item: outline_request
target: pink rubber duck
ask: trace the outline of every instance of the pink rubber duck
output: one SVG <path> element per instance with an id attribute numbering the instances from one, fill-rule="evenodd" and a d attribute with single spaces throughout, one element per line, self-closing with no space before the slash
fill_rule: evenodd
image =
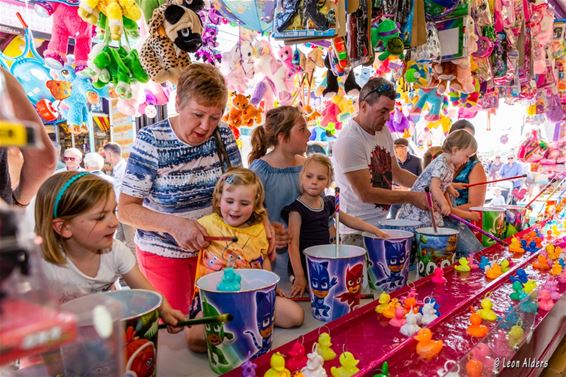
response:
<path id="1" fill-rule="evenodd" d="M 442 268 L 440 267 L 436 267 L 434 270 L 433 275 L 431 279 L 432 282 L 436 284 L 445 284 L 447 280 L 446 279 L 444 276 L 444 273 Z"/>
<path id="2" fill-rule="evenodd" d="M 478 269 L 479 267 L 478 263 L 477 263 L 472 255 L 471 255 L 467 257 L 468 261 L 468 265 L 469 265 L 472 271 Z"/>
<path id="3" fill-rule="evenodd" d="M 305 366 L 307 362 L 306 350 L 303 344 L 297 340 L 292 346 L 291 350 L 287 354 L 286 367 L 292 372 L 299 370 Z"/>
<path id="4" fill-rule="evenodd" d="M 505 331 L 500 328 L 494 336 L 493 345 L 492 349 L 495 356 L 502 357 L 509 357 L 511 354 L 511 350 L 509 347 L 507 339 L 507 335 Z"/>
<path id="5" fill-rule="evenodd" d="M 545 311 L 549 311 L 553 308 L 554 304 L 550 291 L 546 289 L 543 289 L 539 292 L 538 301 L 539 308 Z"/>
<path id="6" fill-rule="evenodd" d="M 566 268 L 564 269 L 563 269 L 561 274 L 558 277 L 558 281 L 563 284 L 565 284 L 566 282 Z"/>
<path id="7" fill-rule="evenodd" d="M 404 308 L 400 305 L 398 305 L 395 310 L 395 317 L 390 320 L 389 323 L 392 326 L 396 327 L 400 327 L 404 325 L 406 321 L 405 316 L 405 312 Z"/>
<path id="8" fill-rule="evenodd" d="M 471 352 L 472 358 L 479 360 L 483 365 L 485 369 L 490 371 L 493 370 L 494 362 L 493 358 L 489 356 L 491 352 L 488 345 L 484 343 L 478 343 Z"/>

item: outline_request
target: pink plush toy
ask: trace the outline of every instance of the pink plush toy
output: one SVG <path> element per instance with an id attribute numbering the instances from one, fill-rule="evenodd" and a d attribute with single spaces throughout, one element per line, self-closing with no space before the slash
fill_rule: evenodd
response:
<path id="1" fill-rule="evenodd" d="M 51 68 L 60 69 L 65 65 L 69 37 L 75 40 L 74 52 L 75 60 L 75 69 L 77 72 L 86 68 L 89 54 L 91 49 L 91 41 L 93 26 L 82 20 L 77 13 L 78 6 L 70 6 L 63 3 L 56 3 L 52 2 L 50 11 L 48 12 L 53 15 L 52 26 L 52 34 L 51 39 L 44 54 L 45 63 Z"/>

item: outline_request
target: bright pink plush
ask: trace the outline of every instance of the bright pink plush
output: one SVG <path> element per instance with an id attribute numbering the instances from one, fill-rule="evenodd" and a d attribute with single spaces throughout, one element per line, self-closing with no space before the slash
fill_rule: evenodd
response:
<path id="1" fill-rule="evenodd" d="M 73 38 L 75 41 L 74 53 L 76 70 L 80 70 L 86 67 L 89 53 L 91 49 L 92 26 L 80 18 L 77 12 L 78 6 L 71 6 L 61 3 L 49 3 L 53 9 L 52 32 L 51 39 L 44 54 L 45 61 L 47 65 L 53 68 L 60 69 L 65 64 L 69 38 Z"/>

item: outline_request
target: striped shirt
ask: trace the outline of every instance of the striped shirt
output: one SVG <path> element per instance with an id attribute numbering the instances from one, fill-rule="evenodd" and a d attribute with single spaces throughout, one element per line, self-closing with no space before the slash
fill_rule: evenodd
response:
<path id="1" fill-rule="evenodd" d="M 122 183 L 121 192 L 130 196 L 143 199 L 143 206 L 157 212 L 192 219 L 197 219 L 212 212 L 211 202 L 214 186 L 222 174 L 222 168 L 213 136 L 201 145 L 191 146 L 180 140 L 174 132 L 168 120 L 165 120 L 141 129 L 130 154 Z M 177 258 L 185 258 L 197 256 L 196 251 L 185 250 L 179 247 L 171 234 L 138 229 L 136 235 L 136 244 L 141 250 L 166 257 Z M 231 130 L 222 123 L 219 127 L 220 134 L 231 162 L 232 166 L 241 166 L 241 157 Z"/>

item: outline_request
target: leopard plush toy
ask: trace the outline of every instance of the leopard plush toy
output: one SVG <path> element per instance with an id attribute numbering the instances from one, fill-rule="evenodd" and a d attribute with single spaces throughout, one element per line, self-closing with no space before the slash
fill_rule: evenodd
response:
<path id="1" fill-rule="evenodd" d="M 161 83 L 167 81 L 176 84 L 184 68 L 192 63 L 188 53 L 197 51 L 202 45 L 201 35 L 203 31 L 203 26 L 198 13 L 204 6 L 203 0 L 195 0 L 191 2 L 180 0 L 170 0 L 154 10 L 149 25 L 149 36 L 142 46 L 140 59 L 144 68 L 154 82 Z"/>

